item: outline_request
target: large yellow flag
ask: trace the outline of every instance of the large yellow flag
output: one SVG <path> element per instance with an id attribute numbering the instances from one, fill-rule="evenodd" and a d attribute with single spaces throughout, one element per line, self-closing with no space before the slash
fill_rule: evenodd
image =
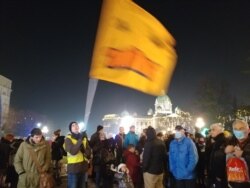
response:
<path id="1" fill-rule="evenodd" d="M 98 28 L 90 73 L 90 77 L 103 80 L 108 81 L 132 88 L 155 96 L 164 95 L 170 82 L 176 63 L 177 56 L 174 48 L 175 40 L 159 21 L 146 11 L 130 0 L 104 0 Z"/>

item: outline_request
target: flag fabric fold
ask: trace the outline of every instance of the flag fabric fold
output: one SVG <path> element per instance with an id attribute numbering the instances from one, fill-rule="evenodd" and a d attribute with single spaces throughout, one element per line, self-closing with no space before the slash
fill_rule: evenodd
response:
<path id="1" fill-rule="evenodd" d="M 130 0 L 104 0 L 103 3 L 96 39 L 95 46 L 92 59 L 92 63 L 90 71 L 90 77 L 115 83 L 141 91 L 145 93 L 158 96 L 166 94 L 176 63 L 177 56 L 174 48 L 175 40 L 159 21 L 146 11 L 132 1 Z"/>

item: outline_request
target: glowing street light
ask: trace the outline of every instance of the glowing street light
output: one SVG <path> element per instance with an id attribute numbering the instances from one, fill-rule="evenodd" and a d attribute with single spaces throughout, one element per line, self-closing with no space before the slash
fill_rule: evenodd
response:
<path id="1" fill-rule="evenodd" d="M 203 119 L 204 118 L 198 117 L 196 120 L 195 126 L 200 129 L 204 127 L 205 125 L 205 123 Z"/>
<path id="2" fill-rule="evenodd" d="M 36 124 L 38 128 L 40 128 L 42 124 L 39 122 Z"/>
<path id="3" fill-rule="evenodd" d="M 79 130 L 83 130 L 85 126 L 84 122 L 80 122 L 78 123 L 79 129 Z"/>
<path id="4" fill-rule="evenodd" d="M 50 131 L 49 130 L 47 126 L 43 126 L 42 131 L 41 129 L 42 133 L 46 134 Z"/>
<path id="5" fill-rule="evenodd" d="M 120 126 L 124 127 L 124 131 L 127 132 L 129 131 L 129 127 L 134 123 L 134 118 L 131 116 L 128 115 L 121 118 Z"/>

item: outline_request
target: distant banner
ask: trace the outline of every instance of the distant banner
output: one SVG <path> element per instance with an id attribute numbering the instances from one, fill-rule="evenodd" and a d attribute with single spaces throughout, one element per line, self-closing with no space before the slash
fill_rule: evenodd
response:
<path id="1" fill-rule="evenodd" d="M 111 82 L 132 88 L 149 94 L 158 96 L 166 94 L 176 63 L 177 56 L 174 48 L 175 40 L 159 21 L 146 11 L 130 0 L 104 0 L 103 3 L 95 45 L 90 73 L 90 77 Z"/>

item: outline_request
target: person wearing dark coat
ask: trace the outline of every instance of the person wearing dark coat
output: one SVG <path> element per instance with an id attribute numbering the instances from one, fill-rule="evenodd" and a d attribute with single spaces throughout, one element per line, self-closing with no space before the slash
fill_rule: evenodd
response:
<path id="1" fill-rule="evenodd" d="M 7 156 L 9 156 L 10 148 L 8 144 L 0 142 L 0 154 L 1 152 L 0 159 L 0 170 L 3 171 L 7 169 L 8 161 L 9 157 Z"/>
<path id="2" fill-rule="evenodd" d="M 113 183 L 113 173 L 111 170 L 111 165 L 112 167 L 115 163 L 116 165 L 116 158 L 114 152 L 114 140 L 112 137 L 101 141 L 103 145 L 103 146 L 100 150 L 101 161 L 100 162 L 100 174 L 102 182 L 102 188 L 110 188 Z"/>
<path id="3" fill-rule="evenodd" d="M 92 148 L 93 154 L 93 158 L 92 162 L 93 166 L 93 171 L 95 176 L 95 180 L 96 186 L 98 188 L 100 187 L 102 183 L 101 168 L 101 151 L 104 146 L 104 140 L 106 140 L 106 137 L 104 133 L 103 126 L 98 124 L 96 132 L 92 135 L 89 143 L 91 148 Z"/>
<path id="4" fill-rule="evenodd" d="M 123 162 L 124 162 L 122 157 L 123 151 L 123 146 L 125 138 L 124 127 L 119 127 L 119 132 L 115 137 L 115 142 L 116 154 L 117 164 L 119 164 Z"/>
<path id="5" fill-rule="evenodd" d="M 21 138 L 21 142 L 19 139 L 15 139 L 15 136 L 11 133 L 7 133 L 1 140 L 2 143 L 7 144 L 9 148 L 9 153 L 4 157 L 7 159 L 6 166 L 7 166 L 6 177 L 5 183 L 11 188 L 15 188 L 17 187 L 18 179 L 18 175 L 15 170 L 13 163 L 14 163 L 14 158 L 17 151 L 20 145 L 23 140 Z M 1 183 L 0 186 L 1 188 Z"/>
<path id="6" fill-rule="evenodd" d="M 147 139 L 144 147 L 143 158 L 142 166 L 143 170 L 143 175 L 145 188 L 163 188 L 163 176 L 166 166 L 166 148 L 164 142 L 160 140 L 156 137 L 156 132 L 154 128 L 150 126 L 147 129 L 146 133 Z"/>
<path id="7" fill-rule="evenodd" d="M 51 148 L 52 160 L 59 161 L 64 157 L 62 156 L 66 156 L 67 154 L 64 149 L 63 147 L 65 136 L 61 136 L 60 134 L 61 130 L 59 128 L 58 130 L 54 132 L 54 134 L 52 138 Z"/>
<path id="8" fill-rule="evenodd" d="M 196 168 L 197 172 L 197 184 L 199 188 L 205 188 L 205 138 L 203 137 L 199 137 L 196 143 L 196 146 L 198 153 L 199 158 L 198 161 Z"/>
<path id="9" fill-rule="evenodd" d="M 54 177 L 56 181 L 57 185 L 61 185 L 62 182 L 60 176 L 60 168 L 61 170 L 60 160 L 64 157 L 62 156 L 67 156 L 67 154 L 64 149 L 63 147 L 65 136 L 60 136 L 61 130 L 59 129 L 55 131 L 52 138 L 51 149 L 51 153 L 52 157 Z"/>
<path id="10" fill-rule="evenodd" d="M 1 152 L 0 159 L 0 187 L 4 187 L 5 185 L 4 177 L 6 177 L 6 175 L 8 164 L 10 149 L 9 145 L 7 143 L 3 143 L 2 140 L 4 139 L 1 139 L 0 146 L 0 154 Z"/>
<path id="11" fill-rule="evenodd" d="M 143 129 L 143 131 L 140 136 L 139 141 L 137 145 L 138 146 L 135 146 L 137 151 L 139 152 L 139 155 L 141 155 L 144 149 L 144 147 L 146 140 L 146 129 Z"/>
<path id="12" fill-rule="evenodd" d="M 209 134 L 206 139 L 205 148 L 205 171 L 207 176 L 206 179 L 207 182 L 206 183 L 207 187 L 211 187 L 212 183 L 211 176 L 210 168 L 209 167 L 210 159 L 210 155 L 213 147 L 214 141 L 210 134 L 210 130 L 209 133 Z"/>
<path id="13" fill-rule="evenodd" d="M 103 133 L 104 133 L 103 126 L 102 125 L 98 125 L 97 128 L 96 132 L 95 133 L 91 135 L 90 142 L 89 143 L 91 148 L 95 147 L 99 142 L 100 138 L 100 134 Z"/>
<path id="14" fill-rule="evenodd" d="M 209 165 L 209 173 L 210 171 L 209 177 L 214 188 L 227 188 L 226 166 L 226 155 L 224 151 L 227 143 L 227 141 L 224 135 L 223 131 L 224 129 L 222 124 L 220 123 L 215 123 L 210 126 L 211 132 L 210 131 L 211 136 L 214 141 L 214 142 L 211 149 Z"/>
<path id="15" fill-rule="evenodd" d="M 242 158 L 245 160 L 248 168 L 248 176 L 250 173 L 250 132 L 248 123 L 244 121 L 240 120 L 235 120 L 232 125 L 233 129 L 234 136 L 232 142 L 231 140 L 231 145 L 228 145 L 225 150 L 226 153 L 228 154 L 232 154 L 237 157 Z M 229 182 L 230 186 L 233 188 L 249 188 L 250 186 L 250 182 Z"/>

